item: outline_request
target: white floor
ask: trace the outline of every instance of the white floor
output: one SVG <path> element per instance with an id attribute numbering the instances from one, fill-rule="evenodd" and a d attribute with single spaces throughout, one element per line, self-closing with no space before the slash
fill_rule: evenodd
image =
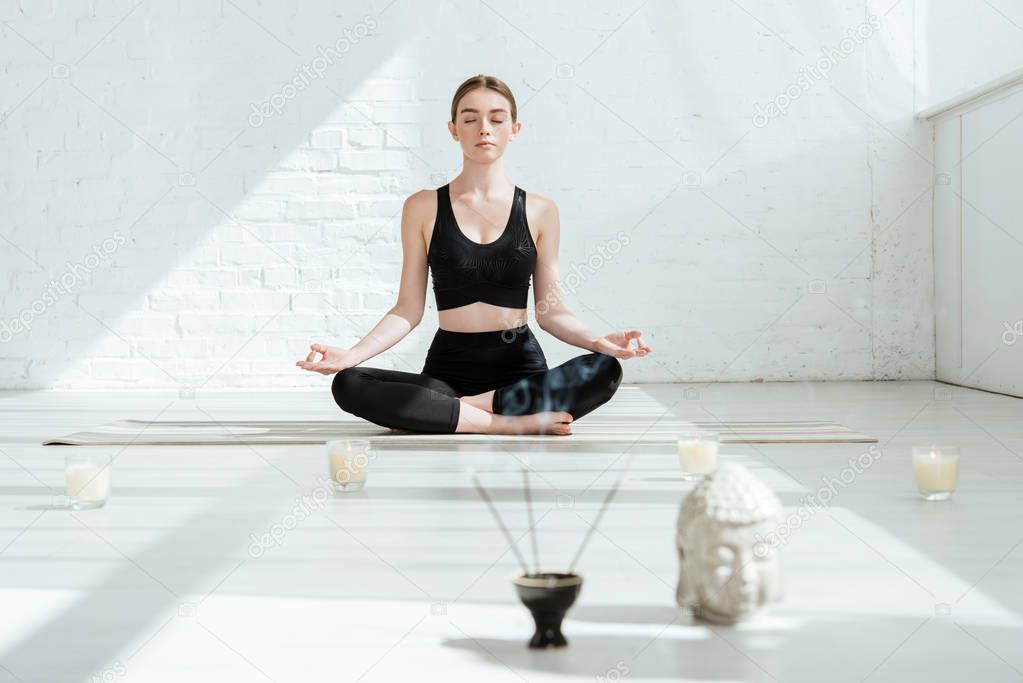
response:
<path id="1" fill-rule="evenodd" d="M 520 468 L 531 468 L 542 565 L 560 569 L 569 561 L 625 458 L 623 448 L 579 451 L 565 447 L 378 451 L 365 492 L 324 498 L 325 450 L 317 446 L 104 448 L 115 457 L 114 496 L 100 511 L 63 511 L 63 457 L 82 448 L 37 445 L 46 438 L 121 418 L 318 419 L 338 416 L 326 387 L 319 393 L 200 394 L 194 400 L 165 394 L 0 393 L 0 681 L 391 681 L 418 680 L 525 681 L 1017 681 L 1023 678 L 1023 546 L 1023 400 L 929 382 L 628 385 L 600 412 L 699 419 L 781 418 L 830 419 L 878 437 L 881 457 L 858 476 L 839 479 L 867 444 L 724 446 L 725 459 L 752 467 L 800 518 L 782 552 L 787 596 L 757 620 L 732 629 L 695 624 L 673 604 L 677 567 L 673 538 L 678 505 L 686 490 L 671 447 L 643 449 L 578 565 L 585 585 L 563 628 L 571 644 L 563 651 L 531 652 L 525 647 L 532 625 L 509 582 L 518 565 L 473 486 L 470 472 L 477 471 L 518 536 L 527 528 Z M 963 447 L 960 486 L 951 501 L 929 504 L 916 498 L 909 455 L 911 444 L 937 439 Z M 828 487 L 835 494 L 827 507 L 810 506 L 806 499 Z"/>

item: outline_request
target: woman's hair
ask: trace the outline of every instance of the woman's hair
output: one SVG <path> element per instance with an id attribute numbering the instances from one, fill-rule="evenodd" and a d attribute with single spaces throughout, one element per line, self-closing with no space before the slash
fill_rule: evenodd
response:
<path id="1" fill-rule="evenodd" d="M 460 99 L 472 90 L 482 87 L 492 89 L 507 98 L 510 104 L 510 115 L 513 123 L 517 122 L 517 109 L 515 99 L 509 87 L 500 79 L 496 77 L 482 74 L 478 74 L 467 79 L 459 86 L 454 95 L 451 106 L 451 122 L 456 123 L 457 107 Z"/>

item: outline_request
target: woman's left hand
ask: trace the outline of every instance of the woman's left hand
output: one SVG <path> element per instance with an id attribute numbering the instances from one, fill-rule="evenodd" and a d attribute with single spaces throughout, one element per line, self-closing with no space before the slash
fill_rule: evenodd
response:
<path id="1" fill-rule="evenodd" d="M 614 332 L 594 341 L 593 350 L 622 359 L 644 356 L 652 352 L 652 348 L 647 345 L 641 340 L 641 330 L 630 329 L 624 331 Z M 636 339 L 636 347 L 629 346 L 632 339 Z"/>

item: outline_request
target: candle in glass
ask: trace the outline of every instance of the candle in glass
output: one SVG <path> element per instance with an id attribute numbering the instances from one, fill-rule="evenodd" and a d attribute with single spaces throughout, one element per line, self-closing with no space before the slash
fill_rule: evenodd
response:
<path id="1" fill-rule="evenodd" d="M 960 454 L 958 447 L 950 446 L 927 445 L 927 446 L 913 446 L 913 466 L 917 488 L 922 498 L 929 501 L 944 500 L 949 498 L 956 485 L 959 471 Z"/>
<path id="2" fill-rule="evenodd" d="M 368 440 L 354 439 L 339 439 L 327 441 L 329 472 L 334 490 L 340 492 L 353 492 L 362 490 L 365 484 L 370 454 L 370 445 Z"/>
<path id="3" fill-rule="evenodd" d="M 65 466 L 66 492 L 72 509 L 88 509 L 102 507 L 107 501 L 111 492 L 111 459 L 109 455 L 78 454 L 65 457 Z"/>
<path id="4" fill-rule="evenodd" d="M 678 454 L 684 480 L 698 480 L 711 471 L 717 466 L 719 439 L 719 435 L 715 432 L 703 430 L 689 430 L 679 434 L 677 440 Z"/>

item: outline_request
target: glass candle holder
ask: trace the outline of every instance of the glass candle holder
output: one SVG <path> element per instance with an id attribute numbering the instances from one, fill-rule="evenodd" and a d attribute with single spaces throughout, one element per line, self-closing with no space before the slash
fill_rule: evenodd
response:
<path id="1" fill-rule="evenodd" d="M 365 484 L 369 461 L 371 454 L 369 441 L 361 439 L 338 439 L 327 441 L 329 474 L 333 489 L 337 492 L 354 492 L 362 490 Z"/>
<path id="2" fill-rule="evenodd" d="M 955 446 L 935 445 L 913 446 L 913 466 L 917 488 L 921 497 L 929 501 L 945 500 L 949 498 L 956 485 L 959 471 L 960 455 L 959 448 Z"/>
<path id="3" fill-rule="evenodd" d="M 685 480 L 691 481 L 700 479 L 706 474 L 714 470 L 717 465 L 720 436 L 717 432 L 705 430 L 686 430 L 677 435 L 677 446 L 680 465 Z"/>
<path id="4" fill-rule="evenodd" d="M 109 455 L 89 454 L 78 454 L 65 457 L 65 469 L 66 491 L 71 508 L 78 510 L 98 508 L 103 506 L 109 498 L 111 491 L 111 459 Z"/>

